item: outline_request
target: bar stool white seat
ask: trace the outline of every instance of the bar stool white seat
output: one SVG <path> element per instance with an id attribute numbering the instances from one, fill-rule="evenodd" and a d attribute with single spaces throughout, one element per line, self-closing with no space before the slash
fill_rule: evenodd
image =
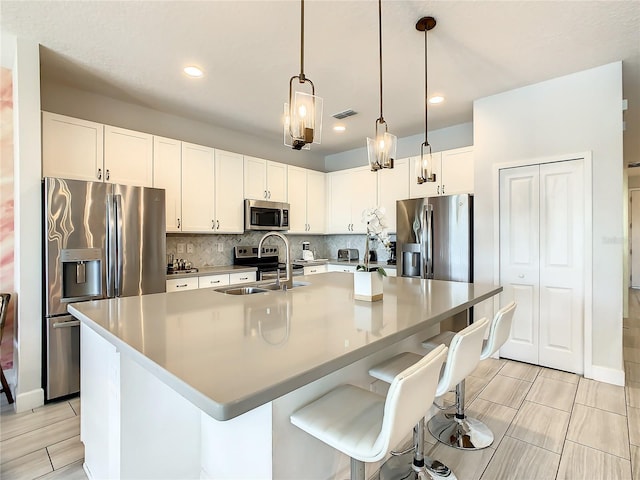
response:
<path id="1" fill-rule="evenodd" d="M 472 450 L 485 448 L 492 444 L 494 437 L 490 429 L 482 422 L 465 414 L 465 391 L 463 378 L 456 386 L 456 414 L 442 412 L 431 418 L 428 423 L 428 428 L 431 434 L 442 443 L 461 449 L 468 449 Z M 494 355 L 505 342 L 509 338 L 513 316 L 516 306 L 515 301 L 499 310 L 490 325 L 488 337 L 483 343 L 479 361 L 484 360 Z M 455 337 L 455 332 L 444 332 L 429 339 L 422 344 L 426 349 L 431 349 L 441 344 L 450 345 Z"/>
<path id="2" fill-rule="evenodd" d="M 398 444 L 409 428 L 425 415 L 425 398 L 434 398 L 440 370 L 446 356 L 447 348 L 443 345 L 434 349 L 424 357 L 395 376 L 385 397 L 352 385 L 343 385 L 336 388 L 292 414 L 290 420 L 296 426 L 330 446 L 351 457 L 351 480 L 364 480 L 365 476 L 364 462 L 375 462 L 381 460 L 388 453 L 390 446 Z"/>
<path id="3" fill-rule="evenodd" d="M 440 376 L 436 396 L 442 396 L 474 369 L 479 360 L 484 332 L 487 325 L 487 319 L 483 318 L 465 328 L 452 337 L 446 362 Z M 400 455 L 389 460 L 381 469 L 381 478 L 409 478 L 410 472 L 424 467 L 431 476 L 455 478 L 451 470 L 440 462 L 424 456 L 423 444 L 424 438 L 424 425 L 422 417 L 414 429 L 414 452 L 404 452 Z M 375 366 L 369 371 L 370 375 L 383 381 L 389 382 L 394 376 L 394 372 L 400 371 L 420 359 L 421 355 L 410 352 L 406 352 L 395 356 L 387 361 Z M 429 405 L 431 399 L 425 398 L 425 404 Z"/>

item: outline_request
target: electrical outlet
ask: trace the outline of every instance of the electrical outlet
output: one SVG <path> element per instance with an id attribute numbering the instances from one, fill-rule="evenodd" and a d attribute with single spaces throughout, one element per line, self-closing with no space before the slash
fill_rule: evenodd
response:
<path id="1" fill-rule="evenodd" d="M 186 248 L 187 253 L 192 254 L 194 253 L 194 245 L 192 244 L 187 244 L 187 250 Z"/>
<path id="2" fill-rule="evenodd" d="M 182 254 L 185 253 L 185 244 L 183 243 L 178 243 L 177 246 L 177 252 L 178 254 Z"/>
<path id="3" fill-rule="evenodd" d="M 217 250 L 220 254 L 221 253 L 224 251 L 224 244 L 222 243 L 218 243 L 217 246 Z"/>

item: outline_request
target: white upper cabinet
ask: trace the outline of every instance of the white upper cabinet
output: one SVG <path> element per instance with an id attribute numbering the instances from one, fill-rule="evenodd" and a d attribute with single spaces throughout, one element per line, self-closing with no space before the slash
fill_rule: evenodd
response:
<path id="1" fill-rule="evenodd" d="M 412 178 L 410 182 L 410 197 L 415 198 L 444 195 L 449 195 L 463 193 L 473 193 L 474 189 L 474 168 L 473 147 L 464 147 L 460 148 L 439 152 L 433 154 L 433 171 L 436 175 L 436 182 L 428 182 L 418 185 L 416 181 L 420 157 L 412 157 L 410 168 Z"/>
<path id="2" fill-rule="evenodd" d="M 307 215 L 308 233 L 323 234 L 326 230 L 326 173 L 309 170 L 307 173 Z"/>
<path id="3" fill-rule="evenodd" d="M 120 184 L 151 187 L 153 183 L 153 136 L 145 133 L 104 125 L 104 181 Z"/>
<path id="4" fill-rule="evenodd" d="M 182 201 L 181 178 L 182 174 L 182 142 L 178 140 L 154 136 L 153 161 L 154 168 L 153 171 L 153 187 L 165 189 L 166 217 L 166 232 L 177 232 L 181 231 L 182 207 L 181 203 Z"/>
<path id="5" fill-rule="evenodd" d="M 128 130 L 46 112 L 42 112 L 42 138 L 43 176 L 56 177 L 93 181 L 100 181 L 128 185 L 152 187 L 153 183 L 153 136 L 145 133 Z"/>
<path id="6" fill-rule="evenodd" d="M 215 233 L 244 233 L 244 195 L 242 190 L 244 166 L 243 155 L 215 149 L 214 203 L 215 221 Z"/>
<path id="7" fill-rule="evenodd" d="M 257 200 L 265 200 L 279 202 L 287 202 L 287 165 L 254 157 L 244 156 L 244 190 L 245 198 Z"/>
<path id="8" fill-rule="evenodd" d="M 43 176 L 92 181 L 101 181 L 103 177 L 103 144 L 104 140 L 103 125 L 96 123 L 42 111 L 42 144 Z"/>
<path id="9" fill-rule="evenodd" d="M 473 147 L 465 147 L 442 152 L 441 168 L 442 172 L 442 181 L 441 190 L 443 195 L 447 195 L 463 193 L 474 193 L 474 164 Z"/>
<path id="10" fill-rule="evenodd" d="M 215 233 L 214 202 L 214 149 L 208 147 L 182 142 L 182 232 L 188 232 Z"/>
<path id="11" fill-rule="evenodd" d="M 328 211 L 328 233 L 366 233 L 366 224 L 362 223 L 362 212 L 366 209 L 377 206 L 376 190 L 377 178 L 375 173 L 367 166 L 352 169 L 329 173 L 327 177 Z"/>
<path id="12" fill-rule="evenodd" d="M 385 220 L 390 233 L 396 233 L 396 201 L 409 198 L 409 184 L 411 176 L 409 170 L 409 158 L 396 160 L 393 169 L 382 169 L 377 172 L 378 200 L 378 206 L 385 208 Z"/>
<path id="13" fill-rule="evenodd" d="M 290 224 L 289 233 L 324 233 L 325 229 L 326 195 L 326 185 L 324 173 L 293 166 L 288 166 L 288 201 L 290 205 Z"/>

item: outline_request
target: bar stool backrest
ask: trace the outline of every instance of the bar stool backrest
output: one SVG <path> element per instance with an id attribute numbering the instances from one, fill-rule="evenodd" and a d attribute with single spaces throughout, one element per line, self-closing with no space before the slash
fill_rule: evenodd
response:
<path id="1" fill-rule="evenodd" d="M 485 330 L 488 322 L 487 318 L 481 318 L 456 334 L 451 341 L 445 366 L 438 385 L 436 396 L 441 396 L 451 390 L 471 373 L 477 366 L 479 362 L 483 343 Z"/>
<path id="2" fill-rule="evenodd" d="M 373 449 L 375 451 L 384 452 L 382 457 L 388 452 L 391 446 L 398 445 L 406 435 L 427 412 L 429 406 L 434 399 L 441 368 L 446 356 L 448 348 L 444 345 L 439 345 L 422 359 L 398 374 L 393 380 L 389 388 L 385 402 L 382 427 Z"/>
<path id="3" fill-rule="evenodd" d="M 483 360 L 490 357 L 501 348 L 501 347 L 509 338 L 511 330 L 512 322 L 516 306 L 516 302 L 512 302 L 497 312 L 490 326 L 489 334 L 486 342 L 482 350 L 480 359 Z"/>

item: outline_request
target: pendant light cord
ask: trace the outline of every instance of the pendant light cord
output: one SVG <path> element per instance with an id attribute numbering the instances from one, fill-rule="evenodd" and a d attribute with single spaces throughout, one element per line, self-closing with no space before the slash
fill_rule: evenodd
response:
<path id="1" fill-rule="evenodd" d="M 382 19 L 381 4 L 381 0 L 378 0 L 379 8 L 379 73 L 380 95 L 380 117 L 379 119 L 381 123 L 384 123 L 383 114 L 383 89 L 382 66 Z"/>
<path id="2" fill-rule="evenodd" d="M 304 0 L 301 0 L 301 38 L 300 61 L 300 82 L 303 83 L 304 81 L 304 24 Z"/>
<path id="3" fill-rule="evenodd" d="M 425 141 L 424 145 L 429 147 L 428 138 L 428 39 L 427 41 L 428 35 L 428 29 L 429 28 L 425 27 L 425 79 Z"/>

